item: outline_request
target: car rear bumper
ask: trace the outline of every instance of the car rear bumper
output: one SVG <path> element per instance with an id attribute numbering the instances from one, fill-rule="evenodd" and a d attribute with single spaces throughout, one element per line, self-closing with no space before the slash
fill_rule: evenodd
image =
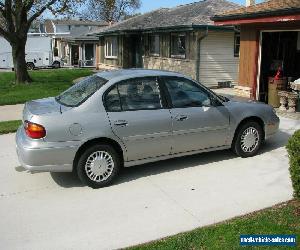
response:
<path id="1" fill-rule="evenodd" d="M 73 168 L 73 162 L 76 153 L 79 147 L 79 142 L 56 142 L 54 147 L 53 143 L 49 143 L 42 140 L 33 140 L 27 137 L 23 128 L 24 127 L 20 127 L 17 132 L 16 137 L 16 149 L 19 161 L 22 166 L 27 170 L 31 172 L 71 172 Z"/>

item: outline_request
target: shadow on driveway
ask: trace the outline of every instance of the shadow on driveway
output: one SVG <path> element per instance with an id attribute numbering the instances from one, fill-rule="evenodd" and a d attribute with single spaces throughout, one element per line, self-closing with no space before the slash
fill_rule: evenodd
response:
<path id="1" fill-rule="evenodd" d="M 237 157 L 236 155 L 229 150 L 223 150 L 221 151 L 216 151 L 207 153 L 203 153 L 190 156 L 180 157 L 158 162 L 150 163 L 122 169 L 120 174 L 116 181 L 113 185 L 115 185 L 131 181 L 148 176 L 155 175 L 167 172 L 179 170 L 192 167 L 204 165 L 211 163 L 233 159 Z M 280 130 L 275 136 L 266 141 L 259 152 L 259 154 L 263 154 L 274 150 L 281 147 L 285 146 L 290 135 L 290 134 Z M 65 188 L 80 187 L 84 186 L 80 181 L 75 173 L 50 173 L 54 181 L 60 186 Z"/>

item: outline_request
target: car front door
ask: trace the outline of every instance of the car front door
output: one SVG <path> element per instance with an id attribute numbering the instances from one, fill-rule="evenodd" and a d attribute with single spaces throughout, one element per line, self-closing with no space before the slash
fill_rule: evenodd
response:
<path id="1" fill-rule="evenodd" d="M 171 116 L 169 109 L 165 108 L 161 96 L 159 85 L 156 77 L 149 77 L 145 78 L 136 78 L 123 81 L 118 83 L 109 90 L 105 96 L 105 104 L 107 112 L 113 132 L 122 140 L 126 147 L 127 151 L 125 161 L 131 161 L 140 160 L 155 157 L 169 155 L 171 150 L 171 137 L 172 133 L 171 129 L 172 125 Z"/>
<path id="2" fill-rule="evenodd" d="M 192 81 L 185 78 L 175 77 L 165 77 L 163 80 L 168 95 L 171 108 L 170 110 L 172 118 L 173 141 L 172 144 L 172 154 L 181 153 L 222 146 L 226 145 L 228 136 L 229 124 L 229 114 L 226 108 L 207 90 L 200 85 Z"/>

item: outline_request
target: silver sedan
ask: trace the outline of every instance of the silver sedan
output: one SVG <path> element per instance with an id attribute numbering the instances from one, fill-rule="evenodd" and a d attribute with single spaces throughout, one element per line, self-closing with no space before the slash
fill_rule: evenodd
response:
<path id="1" fill-rule="evenodd" d="M 94 188 L 102 187 L 110 184 L 116 177 L 121 167 L 125 167 L 187 155 L 216 150 L 231 149 L 238 155 L 242 157 L 251 157 L 257 153 L 264 140 L 277 132 L 279 125 L 279 119 L 271 106 L 262 103 L 252 102 L 236 102 L 217 95 L 206 87 L 183 75 L 178 73 L 154 70 L 143 70 L 133 69 L 98 73 L 83 80 L 56 97 L 48 98 L 27 102 L 23 112 L 23 125 L 18 129 L 16 137 L 17 151 L 20 162 L 24 168 L 32 172 L 46 171 L 57 172 L 68 172 L 75 171 L 82 182 Z"/>

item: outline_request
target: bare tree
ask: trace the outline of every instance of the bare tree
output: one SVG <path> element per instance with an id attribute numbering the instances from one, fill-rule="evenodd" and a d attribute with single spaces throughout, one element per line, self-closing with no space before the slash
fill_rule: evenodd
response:
<path id="1" fill-rule="evenodd" d="M 136 10 L 140 8 L 141 4 L 140 0 L 88 0 L 85 11 L 83 13 L 82 17 L 86 19 L 91 19 L 105 21 L 109 23 L 117 22 L 129 16 L 133 15 Z"/>
<path id="2" fill-rule="evenodd" d="M 30 27 L 33 22 L 47 10 L 48 10 L 54 14 L 64 13 L 71 10 L 71 6 L 79 2 L 79 0 L 0 0 L 0 35 L 4 37 L 10 44 L 12 48 L 13 61 L 16 79 L 16 83 L 20 83 L 31 82 L 31 79 L 27 71 L 25 57 L 25 47 L 27 39 L 27 34 Z"/>

